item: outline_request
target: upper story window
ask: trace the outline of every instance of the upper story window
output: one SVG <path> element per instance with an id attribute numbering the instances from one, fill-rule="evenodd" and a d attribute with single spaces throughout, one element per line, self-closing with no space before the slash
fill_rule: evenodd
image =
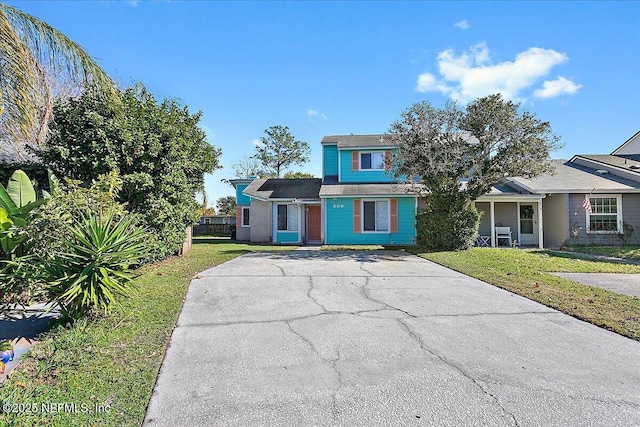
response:
<path id="1" fill-rule="evenodd" d="M 384 170 L 384 152 L 360 152 L 360 170 Z"/>
<path id="2" fill-rule="evenodd" d="M 591 210 L 586 209 L 586 219 L 587 233 L 622 233 L 622 200 L 621 195 L 592 196 L 584 196 L 589 198 Z"/>

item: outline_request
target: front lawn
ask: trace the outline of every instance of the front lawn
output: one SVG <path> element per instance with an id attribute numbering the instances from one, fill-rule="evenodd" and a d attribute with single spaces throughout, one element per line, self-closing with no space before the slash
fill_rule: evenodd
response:
<path id="1" fill-rule="evenodd" d="M 0 426 L 137 426 L 141 425 L 161 363 L 191 277 L 196 273 L 251 251 L 262 250 L 291 250 L 295 247 L 240 244 L 218 238 L 195 238 L 192 251 L 184 257 L 169 259 L 144 269 L 143 274 L 135 280 L 136 293 L 106 317 L 90 322 L 82 321 L 72 326 L 58 325 L 48 332 L 23 361 L 11 377 L 0 386 Z M 21 413 L 7 413 L 1 409 L 7 404 L 10 409 Z"/>
<path id="2" fill-rule="evenodd" d="M 640 299 L 615 293 L 601 288 L 584 285 L 550 274 L 549 272 L 640 273 L 640 266 L 571 258 L 565 253 L 546 250 L 531 250 L 475 248 L 466 251 L 425 253 L 415 249 L 419 256 L 533 300 L 578 318 L 636 340 L 640 340 Z"/>
<path id="3" fill-rule="evenodd" d="M 640 246 L 567 246 L 563 248 L 569 251 L 587 253 L 615 257 L 619 258 L 636 260 L 640 261 Z"/>

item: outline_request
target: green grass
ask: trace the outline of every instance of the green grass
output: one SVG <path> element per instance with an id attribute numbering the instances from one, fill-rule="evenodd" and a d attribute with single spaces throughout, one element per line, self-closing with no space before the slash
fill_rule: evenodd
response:
<path id="1" fill-rule="evenodd" d="M 614 257 L 626 259 L 636 260 L 640 261 L 640 246 L 569 246 L 562 248 L 570 251 L 587 253 Z"/>
<path id="2" fill-rule="evenodd" d="M 422 257 L 528 298 L 578 318 L 636 340 L 640 340 L 640 298 L 622 295 L 601 288 L 584 285 L 548 273 L 553 272 L 618 273 L 640 273 L 640 266 L 572 258 L 571 254 L 547 250 L 530 250 L 475 248 L 465 251 L 424 253 L 417 249 L 413 250 Z"/>
<path id="3" fill-rule="evenodd" d="M 135 294 L 107 316 L 90 322 L 82 321 L 72 326 L 58 325 L 46 333 L 9 379 L 0 386 L 0 403 L 34 404 L 39 413 L 6 414 L 0 409 L 0 426 L 138 426 L 142 423 L 149 399 L 190 279 L 196 273 L 251 251 L 262 250 L 289 250 L 293 247 L 231 243 L 228 238 L 196 238 L 191 253 L 181 258 L 172 258 L 144 269 L 143 274 L 135 280 L 136 290 Z M 42 414 L 42 404 L 73 403 L 78 413 L 63 412 Z M 106 409 L 102 412 L 82 413 L 84 405 L 93 411 L 96 406 Z"/>

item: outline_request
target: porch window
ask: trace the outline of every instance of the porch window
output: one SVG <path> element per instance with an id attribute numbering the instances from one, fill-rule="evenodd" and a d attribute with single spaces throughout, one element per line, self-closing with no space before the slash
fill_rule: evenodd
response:
<path id="1" fill-rule="evenodd" d="M 592 212 L 586 211 L 586 224 L 588 233 L 600 233 L 605 234 L 622 232 L 622 204 L 621 195 L 614 195 L 605 197 L 597 196 L 584 196 L 589 198 Z"/>
<path id="2" fill-rule="evenodd" d="M 242 207 L 242 216 L 241 221 L 242 227 L 249 227 L 250 225 L 250 208 L 248 207 Z"/>
<path id="3" fill-rule="evenodd" d="M 363 201 L 363 231 L 376 232 L 389 232 L 389 201 Z"/>
<path id="4" fill-rule="evenodd" d="M 372 152 L 366 153 L 362 152 L 364 153 L 360 153 L 360 170 L 384 170 L 384 152 Z"/>
<path id="5" fill-rule="evenodd" d="M 277 206 L 277 231 L 298 231 L 298 220 L 299 206 L 294 204 L 282 204 Z"/>

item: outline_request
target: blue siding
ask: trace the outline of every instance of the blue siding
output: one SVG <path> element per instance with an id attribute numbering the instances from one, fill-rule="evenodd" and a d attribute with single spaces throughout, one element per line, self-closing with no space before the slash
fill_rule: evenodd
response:
<path id="1" fill-rule="evenodd" d="M 279 243 L 296 243 L 299 241 L 298 236 L 298 232 L 278 231 L 276 235 L 276 241 Z"/>
<path id="2" fill-rule="evenodd" d="M 242 194 L 242 191 L 249 185 L 247 184 L 238 184 L 236 188 L 236 201 L 237 205 L 250 205 L 250 199 L 249 197 Z"/>
<path id="3" fill-rule="evenodd" d="M 327 175 L 331 175 L 338 176 L 338 154 L 337 145 L 323 145 L 323 177 Z"/>
<path id="4" fill-rule="evenodd" d="M 326 217 L 325 244 L 385 244 L 406 245 L 415 243 L 415 197 L 398 197 L 398 233 L 369 233 L 365 232 L 353 233 L 353 213 L 354 198 L 335 198 L 326 199 Z M 388 198 L 370 198 L 362 197 L 361 200 L 382 200 Z"/>
<path id="5" fill-rule="evenodd" d="M 339 150 L 340 160 L 340 182 L 348 183 L 371 182 L 377 183 L 390 182 L 395 182 L 395 179 L 392 173 L 381 170 L 361 170 L 352 171 L 352 155 L 353 151 L 378 152 L 390 151 L 388 150 Z"/>

